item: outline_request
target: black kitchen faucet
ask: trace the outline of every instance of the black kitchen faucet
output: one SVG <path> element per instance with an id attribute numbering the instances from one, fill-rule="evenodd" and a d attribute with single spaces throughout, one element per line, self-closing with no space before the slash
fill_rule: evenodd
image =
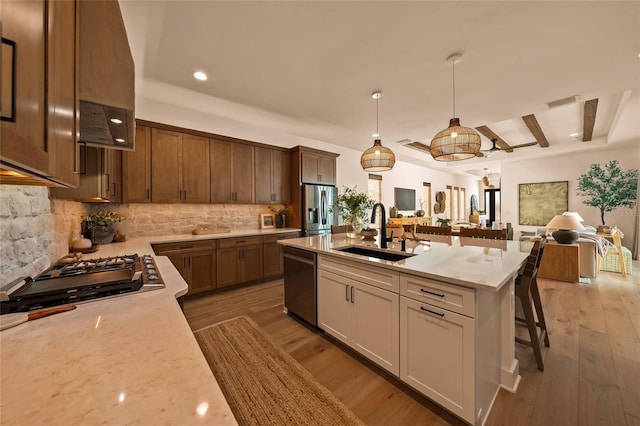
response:
<path id="1" fill-rule="evenodd" d="M 381 203 L 374 203 L 372 210 L 371 223 L 375 225 L 376 208 L 380 207 L 381 211 L 381 219 L 382 223 L 381 225 L 380 244 L 380 248 L 387 249 L 387 242 L 392 241 L 392 237 L 387 239 L 386 234 L 386 214 L 384 205 Z"/>

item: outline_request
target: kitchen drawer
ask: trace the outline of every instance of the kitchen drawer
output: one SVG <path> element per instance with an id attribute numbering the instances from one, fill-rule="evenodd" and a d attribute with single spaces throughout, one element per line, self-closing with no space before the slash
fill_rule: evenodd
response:
<path id="1" fill-rule="evenodd" d="M 385 290 L 397 293 L 399 292 L 399 272 L 384 268 L 368 265 L 350 260 L 347 261 L 330 256 L 318 255 L 318 268 L 371 285 L 381 288 Z"/>
<path id="2" fill-rule="evenodd" d="M 221 249 L 227 248 L 240 247 L 254 245 L 258 245 L 262 244 L 262 236 L 248 236 L 246 237 L 228 238 L 222 239 L 218 241 L 218 247 Z"/>
<path id="3" fill-rule="evenodd" d="M 428 303 L 475 319 L 475 290 L 431 279 L 405 274 L 400 274 L 400 293 L 401 295 L 423 303 Z"/>
<path id="4" fill-rule="evenodd" d="M 186 254 L 194 252 L 199 252 L 209 250 L 216 250 L 216 240 L 210 240 L 187 241 L 181 242 L 177 242 L 153 244 L 151 245 L 156 255 L 161 256 L 168 256 L 178 254 Z"/>
<path id="5" fill-rule="evenodd" d="M 276 242 L 279 240 L 285 239 L 298 238 L 299 234 L 298 232 L 289 232 L 287 233 L 281 233 L 277 234 L 265 235 L 262 237 L 265 244 L 270 243 Z"/>

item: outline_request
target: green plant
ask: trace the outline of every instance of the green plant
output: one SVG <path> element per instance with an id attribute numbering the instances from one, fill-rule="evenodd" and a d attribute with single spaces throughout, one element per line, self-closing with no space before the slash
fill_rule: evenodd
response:
<path id="1" fill-rule="evenodd" d="M 445 218 L 439 218 L 438 217 L 437 222 L 439 225 L 445 227 L 450 225 L 451 219 Z"/>
<path id="2" fill-rule="evenodd" d="M 120 222 L 127 219 L 125 217 L 117 213 L 112 211 L 108 211 L 100 210 L 93 214 L 88 217 L 92 220 L 94 226 L 99 227 L 106 227 L 116 222 Z"/>
<path id="3" fill-rule="evenodd" d="M 351 216 L 356 216 L 363 220 L 366 220 L 367 214 L 367 210 L 372 208 L 374 204 L 374 200 L 369 197 L 366 193 L 357 191 L 357 187 L 349 188 L 345 186 L 342 193 L 338 197 L 336 202 L 330 209 L 331 212 L 337 212 L 344 220 Z"/>
<path id="4" fill-rule="evenodd" d="M 603 226 L 605 223 L 604 215 L 618 207 L 624 207 L 633 208 L 636 204 L 638 176 L 638 169 L 633 169 L 624 171 L 620 168 L 617 160 L 612 160 L 602 168 L 599 163 L 591 164 L 589 171 L 578 178 L 578 184 L 577 191 L 578 195 L 589 197 L 582 203 L 588 206 L 596 207 L 600 210 L 600 214 Z"/>

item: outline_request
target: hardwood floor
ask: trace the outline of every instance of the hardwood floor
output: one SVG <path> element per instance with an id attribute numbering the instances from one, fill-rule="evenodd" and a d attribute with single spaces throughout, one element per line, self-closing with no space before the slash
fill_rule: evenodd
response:
<path id="1" fill-rule="evenodd" d="M 516 356 L 520 363 L 521 382 L 515 395 L 501 389 L 485 425 L 640 425 L 640 261 L 633 261 L 634 273 L 623 280 L 620 274 L 603 272 L 587 286 L 543 279 L 538 280 L 552 346 L 543 349 L 545 372 L 538 371 L 531 348 L 516 344 Z M 185 316 L 193 330 L 241 315 L 248 315 L 289 353 L 368 425 L 460 425 L 464 423 L 344 346 L 293 316 L 283 314 L 283 280 L 270 282 L 200 297 L 185 301 Z"/>

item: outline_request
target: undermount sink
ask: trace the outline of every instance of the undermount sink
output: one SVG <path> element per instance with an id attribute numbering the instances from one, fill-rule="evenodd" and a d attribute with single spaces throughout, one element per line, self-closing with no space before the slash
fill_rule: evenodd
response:
<path id="1" fill-rule="evenodd" d="M 348 247 L 337 249 L 339 251 L 381 259 L 395 262 L 401 260 L 414 256 L 413 254 L 386 251 L 378 250 L 371 249 L 359 246 L 352 246 Z"/>

